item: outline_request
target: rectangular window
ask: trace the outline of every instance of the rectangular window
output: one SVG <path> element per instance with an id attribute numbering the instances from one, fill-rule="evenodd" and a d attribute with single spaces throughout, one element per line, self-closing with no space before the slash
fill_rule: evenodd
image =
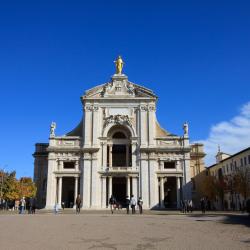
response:
<path id="1" fill-rule="evenodd" d="M 64 162 L 63 165 L 64 169 L 74 169 L 75 167 L 75 162 Z"/>
<path id="2" fill-rule="evenodd" d="M 248 164 L 250 164 L 250 155 L 248 155 Z"/>
<path id="3" fill-rule="evenodd" d="M 237 162 L 235 161 L 234 160 L 234 165 L 236 171 L 237 166 Z"/>
<path id="4" fill-rule="evenodd" d="M 244 165 L 247 165 L 247 159 L 248 158 L 244 157 Z"/>
<path id="5" fill-rule="evenodd" d="M 241 157 L 240 162 L 241 160 L 241 166 L 243 166 L 243 159 Z"/>
<path id="6" fill-rule="evenodd" d="M 164 169 L 174 169 L 175 167 L 175 162 L 174 161 L 170 161 L 168 162 L 164 162 Z"/>
<path id="7" fill-rule="evenodd" d="M 229 171 L 229 167 L 227 163 L 226 168 L 227 174 Z"/>
<path id="8" fill-rule="evenodd" d="M 231 173 L 233 170 L 233 164 L 231 162 L 230 165 Z"/>

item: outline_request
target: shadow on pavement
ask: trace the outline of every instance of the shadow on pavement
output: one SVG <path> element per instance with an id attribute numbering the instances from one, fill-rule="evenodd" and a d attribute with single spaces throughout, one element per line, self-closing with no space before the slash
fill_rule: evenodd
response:
<path id="1" fill-rule="evenodd" d="M 231 215 L 225 216 L 225 218 L 222 222 L 222 223 L 227 224 L 231 224 L 236 225 L 234 224 L 243 225 L 249 227 L 250 227 L 250 216 L 246 214 L 242 215 Z"/>

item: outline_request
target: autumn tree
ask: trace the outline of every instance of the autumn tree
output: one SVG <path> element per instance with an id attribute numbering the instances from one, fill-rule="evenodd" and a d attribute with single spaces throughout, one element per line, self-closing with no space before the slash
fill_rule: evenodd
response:
<path id="1" fill-rule="evenodd" d="M 36 195 L 36 187 L 34 183 L 30 177 L 23 177 L 19 179 L 21 180 L 17 180 L 15 171 L 11 172 L 10 173 L 1 171 L 0 173 L 1 181 L 1 199 L 9 200 L 15 200 L 19 199 L 24 196 L 24 197 L 28 198 L 33 197 Z"/>
<path id="2" fill-rule="evenodd" d="M 22 196 L 29 198 L 34 197 L 36 194 L 37 189 L 34 182 L 33 183 L 32 178 L 28 177 L 22 177 L 21 179 L 20 177 L 19 184 L 19 189 L 20 197 L 24 197 Z"/>
<path id="3" fill-rule="evenodd" d="M 4 176 L 4 180 L 2 189 L 3 193 L 3 198 L 6 200 L 14 200 L 18 199 L 20 195 L 19 192 L 19 184 L 16 178 L 16 173 L 15 171 L 10 173 L 5 173 Z"/>
<path id="4" fill-rule="evenodd" d="M 239 168 L 235 174 L 234 178 L 235 180 L 235 188 L 236 192 L 242 195 L 244 199 L 245 203 L 247 198 L 250 194 L 250 168 L 248 167 L 244 167 L 246 168 Z"/>
<path id="5" fill-rule="evenodd" d="M 217 191 L 216 182 L 216 178 L 213 176 L 209 175 L 205 177 L 203 183 L 201 185 L 201 193 L 210 200 L 214 200 L 216 199 Z"/>

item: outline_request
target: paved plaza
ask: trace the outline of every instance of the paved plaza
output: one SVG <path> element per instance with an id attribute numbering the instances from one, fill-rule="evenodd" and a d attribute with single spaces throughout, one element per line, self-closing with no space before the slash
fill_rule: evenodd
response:
<path id="1" fill-rule="evenodd" d="M 1 233 L 0 235 L 1 249 L 109 249 L 133 249 L 137 250 L 148 249 L 220 249 L 230 250 L 250 249 L 250 231 L 249 218 L 245 215 L 208 214 L 203 216 L 199 213 L 188 215 L 178 214 L 178 212 L 170 213 L 149 213 L 142 215 L 127 215 L 123 212 L 118 212 L 112 215 L 106 211 L 84 212 L 78 215 L 66 211 L 62 214 L 41 213 L 34 215 L 0 214 Z"/>

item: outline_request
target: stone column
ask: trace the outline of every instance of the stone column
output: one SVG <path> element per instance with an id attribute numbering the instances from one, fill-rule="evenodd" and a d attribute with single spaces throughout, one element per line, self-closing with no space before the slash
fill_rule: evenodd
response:
<path id="1" fill-rule="evenodd" d="M 93 128 L 92 134 L 93 142 L 93 146 L 97 146 L 98 142 L 97 144 L 97 139 L 99 136 L 99 124 L 98 120 L 99 116 L 99 107 L 97 106 L 93 106 L 93 110 L 92 115 L 93 115 L 92 122 L 92 130 Z"/>
<path id="2" fill-rule="evenodd" d="M 46 200 L 46 209 L 53 209 L 55 205 L 56 201 L 56 193 L 57 185 L 56 178 L 54 172 L 54 171 L 56 167 L 56 161 L 53 153 L 50 153 L 48 159 L 48 166 L 47 181 Z"/>
<path id="3" fill-rule="evenodd" d="M 137 177 L 132 177 L 132 193 L 137 201 L 138 199 L 138 192 L 137 188 L 138 186 L 138 182 Z"/>
<path id="4" fill-rule="evenodd" d="M 149 162 L 149 198 L 149 204 L 150 208 L 152 208 L 158 205 L 158 180 L 155 172 L 158 166 L 157 160 L 155 155 L 151 153 L 150 155 Z"/>
<path id="5" fill-rule="evenodd" d="M 89 146 L 91 145 L 92 129 L 92 112 L 93 108 L 90 104 L 86 104 L 85 107 L 85 116 L 84 123 L 85 121 L 84 130 L 84 145 Z"/>
<path id="6" fill-rule="evenodd" d="M 149 145 L 155 145 L 155 138 L 154 140 L 155 136 L 155 106 L 151 104 L 150 106 L 149 104 L 148 111 L 148 137 L 149 135 L 148 141 Z"/>
<path id="7" fill-rule="evenodd" d="M 107 206 L 106 201 L 106 193 L 107 195 L 106 188 L 106 178 L 107 180 L 106 176 L 102 176 L 102 208 L 106 208 L 106 204 Z"/>
<path id="8" fill-rule="evenodd" d="M 181 208 L 180 207 L 180 178 L 178 177 L 176 177 L 176 190 L 177 194 L 176 192 L 177 202 L 177 209 Z"/>
<path id="9" fill-rule="evenodd" d="M 105 169 L 107 168 L 107 153 L 108 155 L 107 149 L 107 145 L 105 142 L 103 145 L 103 164 L 102 168 Z"/>
<path id="10" fill-rule="evenodd" d="M 109 167 L 112 168 L 112 145 L 109 145 Z"/>
<path id="11" fill-rule="evenodd" d="M 62 198 L 62 177 L 59 177 L 58 188 L 58 202 L 59 208 L 61 208 Z"/>
<path id="12" fill-rule="evenodd" d="M 135 169 L 136 169 L 137 165 L 136 167 L 136 142 L 133 142 L 131 146 L 132 151 L 131 149 L 132 153 L 131 151 L 132 155 L 132 168 Z"/>
<path id="13" fill-rule="evenodd" d="M 108 198 L 110 198 L 112 194 L 112 176 L 109 176 L 109 185 Z"/>
<path id="14" fill-rule="evenodd" d="M 75 188 L 74 192 L 75 190 L 74 195 L 74 204 L 75 204 L 78 194 L 78 177 L 75 177 Z"/>
<path id="15" fill-rule="evenodd" d="M 59 160 L 58 170 L 60 171 L 63 170 L 63 161 L 61 160 Z"/>
<path id="16" fill-rule="evenodd" d="M 101 192 L 100 194 L 101 186 L 101 180 L 100 176 L 98 172 L 98 168 L 97 153 L 93 153 L 92 155 L 92 159 L 91 176 L 91 207 L 96 208 L 100 207 L 101 205 Z"/>
<path id="17" fill-rule="evenodd" d="M 148 126 L 147 111 L 148 109 L 146 105 L 141 105 L 140 108 L 140 133 L 141 145 L 143 146 L 147 145 L 148 137 Z"/>
<path id="18" fill-rule="evenodd" d="M 80 161 L 76 160 L 75 165 L 75 170 L 78 171 L 79 171 L 79 162 Z"/>
<path id="19" fill-rule="evenodd" d="M 162 177 L 160 177 L 160 204 L 161 208 L 164 208 L 164 178 Z"/>
<path id="20" fill-rule="evenodd" d="M 83 207 L 85 208 L 89 208 L 90 206 L 90 195 L 91 189 L 90 191 L 91 175 L 91 155 L 88 153 L 84 153 L 84 160 L 83 165 L 84 163 L 83 170 L 83 180 L 82 184 L 83 188 Z"/>
<path id="21" fill-rule="evenodd" d="M 131 194 L 130 193 L 130 176 L 127 176 L 127 184 L 126 193 L 128 197 L 129 195 L 129 198 Z"/>
<path id="22" fill-rule="evenodd" d="M 147 154 L 143 154 L 143 156 L 141 156 L 140 176 L 140 190 L 141 196 L 143 200 L 143 204 L 146 209 L 149 208 L 149 185 L 150 187 L 149 180 L 149 168 L 148 164 Z"/>

